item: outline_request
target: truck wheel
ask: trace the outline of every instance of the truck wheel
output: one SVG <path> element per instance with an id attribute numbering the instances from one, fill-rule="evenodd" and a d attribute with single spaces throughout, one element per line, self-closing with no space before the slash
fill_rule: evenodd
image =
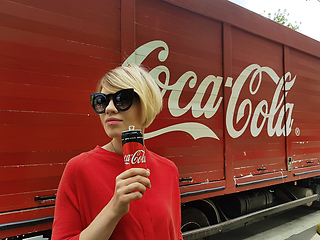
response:
<path id="1" fill-rule="evenodd" d="M 181 214 L 182 216 L 181 231 L 184 232 L 205 227 L 210 225 L 208 218 L 206 217 L 204 213 L 203 213 L 199 210 L 195 208 L 188 208 L 184 210 L 183 210 Z M 208 239 L 210 238 L 203 238 L 203 240 Z"/>

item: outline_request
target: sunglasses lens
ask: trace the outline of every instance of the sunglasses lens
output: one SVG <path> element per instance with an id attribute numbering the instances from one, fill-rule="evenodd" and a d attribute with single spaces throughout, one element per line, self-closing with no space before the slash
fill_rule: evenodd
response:
<path id="1" fill-rule="evenodd" d="M 127 110 L 131 107 L 133 100 L 133 94 L 134 92 L 130 89 L 128 90 L 124 90 L 120 91 L 115 95 L 114 99 L 114 103 L 116 108 L 121 111 L 125 111 Z"/>
<path id="2" fill-rule="evenodd" d="M 107 98 L 106 100 L 105 96 L 99 94 L 94 96 L 92 101 L 92 105 L 94 109 L 97 113 L 104 113 L 107 105 L 108 105 Z"/>

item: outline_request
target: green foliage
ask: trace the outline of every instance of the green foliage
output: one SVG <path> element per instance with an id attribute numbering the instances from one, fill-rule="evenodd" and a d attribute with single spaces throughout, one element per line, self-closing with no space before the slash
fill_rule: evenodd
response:
<path id="1" fill-rule="evenodd" d="M 268 18 L 272 20 L 290 28 L 294 30 L 299 31 L 300 26 L 299 26 L 301 23 L 302 22 L 298 23 L 295 21 L 295 23 L 294 24 L 290 23 L 287 17 L 290 15 L 288 14 L 286 8 L 282 13 L 280 9 L 278 9 L 278 11 L 272 15 L 273 14 L 269 13 L 267 14 Z"/>

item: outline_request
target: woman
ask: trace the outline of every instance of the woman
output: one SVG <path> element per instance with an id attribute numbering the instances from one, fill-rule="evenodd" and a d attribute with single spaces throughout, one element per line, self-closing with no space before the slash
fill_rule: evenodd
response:
<path id="1" fill-rule="evenodd" d="M 61 179 L 57 195 L 52 239 L 79 239 L 83 240 L 90 239 L 118 239 L 125 240 L 136 239 L 159 240 L 182 239 L 180 228 L 181 221 L 180 210 L 180 199 L 178 183 L 178 174 L 176 166 L 170 161 L 151 152 L 146 149 L 147 170 L 142 168 L 133 168 L 125 171 L 124 167 L 121 137 L 122 132 L 129 129 L 129 125 L 134 125 L 136 129 L 143 130 L 150 125 L 162 107 L 162 100 L 159 88 L 149 74 L 141 67 L 132 64 L 127 67 L 119 67 L 108 72 L 102 79 L 98 87 L 98 93 L 92 94 L 91 99 L 93 108 L 99 115 L 106 134 L 113 140 L 102 147 L 98 146 L 94 149 L 75 157 L 68 162 Z"/>

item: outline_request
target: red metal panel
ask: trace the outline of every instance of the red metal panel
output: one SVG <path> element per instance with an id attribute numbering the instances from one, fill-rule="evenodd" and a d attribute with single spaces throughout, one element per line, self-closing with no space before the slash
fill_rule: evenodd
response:
<path id="1" fill-rule="evenodd" d="M 135 16 L 135 4 L 136 6 L 135 0 L 130 0 L 132 1 L 121 1 L 121 49 L 122 59 L 123 61 L 134 51 L 137 46 L 136 45 L 136 39 Z"/>
<path id="2" fill-rule="evenodd" d="M 68 0 L 58 3 L 54 1 L 46 2 L 35 0 L 22 1 L 18 0 L 14 1 L 0 0 L 0 145 L 0 223 L 6 223 L 26 220 L 53 215 L 53 207 L 48 210 L 39 207 L 54 204 L 54 200 L 46 201 L 34 201 L 36 196 L 42 197 L 55 196 L 61 174 L 66 162 L 72 157 L 81 152 L 91 149 L 97 144 L 104 144 L 107 140 L 100 123 L 99 117 L 92 112 L 89 100 L 91 92 L 95 91 L 96 83 L 107 70 L 116 66 L 120 63 L 120 0 L 115 0 L 90 2 L 85 0 L 76 1 Z M 51 222 L 30 227 L 1 231 L 1 238 L 31 231 L 47 229 L 51 227 Z"/>
<path id="3" fill-rule="evenodd" d="M 41 181 L 44 181 L 48 183 L 45 189 L 46 190 L 41 189 L 37 191 L 28 192 L 24 192 L 5 194 L 1 196 L 0 195 L 0 200 L 2 205 L 1 207 L 1 211 L 3 210 L 7 210 L 8 208 L 12 211 L 20 211 L 24 209 L 35 208 L 35 207 L 51 205 L 55 204 L 55 200 L 54 197 L 57 191 L 57 188 L 53 189 L 50 190 L 50 183 L 46 178 L 42 178 Z M 50 199 L 46 200 L 35 201 L 35 197 L 49 198 Z M 61 178 L 57 178 L 57 181 L 55 181 L 55 188 L 58 183 L 60 179 Z M 24 191 L 28 190 L 27 187 Z M 37 184 L 39 183 L 34 183 Z"/>
<path id="4" fill-rule="evenodd" d="M 64 168 L 64 164 L 58 163 L 59 164 L 49 163 L 41 163 L 43 164 L 21 165 L 15 165 L 0 167 L 0 173 L 1 191 L 0 200 L 1 204 L 0 208 L 0 212 L 10 210 L 17 210 L 27 208 L 38 207 L 42 203 L 35 201 L 35 196 L 54 196 L 56 192 L 60 177 Z M 54 203 L 47 201 L 45 205 Z"/>
<path id="5" fill-rule="evenodd" d="M 28 209 L 20 211 L 9 212 L 5 213 L 0 213 L 0 224 L 12 223 L 16 222 L 25 221 L 41 218 L 49 216 L 53 216 L 54 212 L 54 207 L 52 206 L 48 206 L 50 207 L 41 207 L 34 209 Z M 19 228 L 11 228 L 0 231 L 0 239 L 4 239 L 9 236 L 15 236 L 20 234 L 24 234 L 32 232 L 44 230 L 49 229 L 53 226 L 51 221 L 40 224 L 34 225 L 30 225 L 25 227 Z"/>
<path id="6" fill-rule="evenodd" d="M 4 152 L 0 153 L 0 157 L 2 161 L 0 163 L 0 167 L 9 166 L 21 165 L 25 165 L 40 164 L 44 162 L 53 163 L 58 163 L 65 162 L 69 159 L 70 159 L 80 153 L 81 150 L 70 150 L 66 151 L 53 151 L 49 155 L 47 151 L 40 151 L 18 152 L 20 151 L 14 152 Z"/>
<path id="7" fill-rule="evenodd" d="M 252 189 L 252 185 L 256 185 L 254 186 L 258 188 L 264 187 L 270 185 L 270 181 L 272 181 L 272 185 L 275 184 L 283 183 L 284 181 L 287 177 L 286 173 L 280 172 L 273 172 L 275 173 L 270 173 L 255 175 L 240 177 L 234 179 L 236 187 L 237 187 L 237 191 L 242 191 L 250 189 Z"/>
<path id="8" fill-rule="evenodd" d="M 81 19 L 86 21 L 99 23 L 103 25 L 106 18 L 110 21 L 119 21 L 118 17 L 120 6 L 120 2 L 117 0 L 108 0 L 107 5 L 105 1 L 99 1 L 89 2 L 86 0 L 77 0 L 76 6 L 74 0 L 64 0 L 63 2 L 57 1 L 44 2 L 41 0 L 13 0 L 10 2 L 14 2 L 20 4 L 27 5 L 30 7 L 40 9 L 45 11 L 54 13 L 78 19 Z"/>
<path id="9" fill-rule="evenodd" d="M 319 41 L 312 39 L 289 28 L 287 28 L 269 19 L 261 17 L 261 15 L 248 10 L 229 1 L 221 0 L 213 0 L 215 1 L 207 0 L 163 0 L 165 1 L 195 12 L 204 16 L 215 19 L 239 28 L 256 35 L 272 41 L 278 42 L 280 43 L 310 54 L 314 56 L 320 57 Z"/>
<path id="10" fill-rule="evenodd" d="M 281 117 L 281 107 L 283 107 L 283 93 L 280 94 L 280 99 L 274 99 L 275 93 L 278 85 L 263 69 L 261 75 L 253 76 L 259 71 L 260 67 L 267 67 L 268 71 L 273 71 L 279 79 L 283 76 L 283 68 L 282 45 L 275 43 L 245 32 L 236 28 L 232 28 L 232 77 L 232 87 L 226 86 L 225 93 L 226 102 L 225 106 L 227 126 L 226 127 L 226 159 L 231 158 L 233 163 L 234 171 L 234 177 L 237 177 L 285 170 L 285 135 L 278 136 L 267 134 L 271 129 L 275 127 L 277 119 Z M 274 104 L 280 104 L 280 109 L 276 112 L 273 120 L 267 116 L 263 117 L 263 112 L 271 115 L 271 106 L 274 101 L 279 101 Z M 245 71 L 248 66 L 253 66 L 251 70 Z M 247 106 L 241 111 L 240 105 Z M 259 104 L 264 104 L 259 112 Z M 262 128 L 256 132 L 252 128 Z M 230 108 L 236 100 L 234 109 Z M 234 128 L 234 133 L 230 132 L 230 128 Z M 237 95 L 233 94 L 238 91 Z M 264 49 L 268 49 L 267 53 Z M 242 80 L 243 84 L 239 84 Z M 283 124 L 281 120 L 281 128 Z"/>
<path id="11" fill-rule="evenodd" d="M 182 123 L 195 123 L 213 130 L 219 139 L 205 137 L 196 140 L 183 130 L 170 132 L 146 141 L 148 148 L 174 161 L 177 165 L 182 178 L 193 178 L 193 183 L 208 182 L 224 178 L 223 133 L 223 111 L 221 107 L 211 117 L 206 117 L 201 113 L 201 109 L 195 110 L 198 104 L 202 109 L 212 96 L 211 91 L 217 88 L 216 102 L 211 102 L 211 109 L 222 96 L 222 91 L 218 84 L 212 82 L 198 91 L 199 96 L 203 95 L 197 102 L 193 100 L 196 92 L 203 80 L 210 75 L 214 78 L 218 76 L 222 77 L 222 27 L 221 23 L 166 3 L 152 0 L 138 0 L 136 4 L 136 44 L 140 46 L 154 40 L 160 40 L 169 46 L 169 55 L 163 63 L 158 58 L 159 49 L 151 52 L 143 62 L 152 69 L 160 65 L 164 65 L 170 72 L 169 80 L 166 87 L 171 86 L 181 80 L 181 76 L 189 71 L 197 78 L 194 86 L 190 83 L 191 79 L 187 80 L 181 90 L 177 89 L 167 91 L 164 95 L 164 109 L 151 127 L 147 129 L 148 133 L 173 126 Z M 179 109 L 186 108 L 190 109 L 176 114 L 171 113 L 178 108 L 171 106 L 169 102 L 176 101 Z M 182 91 L 177 100 L 173 96 L 175 91 Z M 165 73 L 159 76 L 164 82 Z"/>
<path id="12" fill-rule="evenodd" d="M 199 192 L 203 191 L 204 195 L 201 197 L 206 198 L 211 197 L 215 195 L 219 195 L 221 194 L 221 190 L 224 190 L 225 186 L 225 181 L 215 181 L 213 182 L 208 182 L 200 184 L 191 184 L 184 186 L 180 186 L 180 191 L 182 195 L 182 202 L 186 202 L 194 200 L 195 196 L 193 195 L 198 195 Z"/>
<path id="13" fill-rule="evenodd" d="M 0 13 L 1 25 L 3 26 L 28 32 L 36 33 L 57 38 L 72 40 L 79 42 L 98 45 L 106 47 L 105 40 L 109 39 L 113 41 L 119 41 L 120 31 L 120 16 L 120 6 L 119 1 L 112 1 L 116 4 L 110 5 L 101 3 L 100 6 L 97 4 L 91 6 L 90 2 L 73 12 L 79 12 L 76 14 L 84 16 L 88 14 L 87 8 L 92 10 L 94 6 L 97 7 L 90 15 L 94 14 L 97 16 L 89 21 L 85 18 L 77 16 L 77 17 L 69 15 L 70 11 L 64 12 L 57 12 L 53 9 L 48 10 L 42 9 L 43 2 L 35 3 L 30 6 L 27 1 L 20 4 L 10 1 L 2 0 L 1 3 Z M 75 2 L 71 1 L 64 1 L 65 9 L 73 9 L 74 11 Z M 106 31 L 107 27 L 110 31 Z"/>
<path id="14" fill-rule="evenodd" d="M 232 28 L 230 24 L 224 23 L 223 24 L 223 64 L 224 76 L 232 76 L 232 68 L 233 70 L 232 63 Z M 235 188 L 234 179 L 234 162 L 231 156 L 232 156 L 232 149 L 230 145 L 230 141 L 226 141 L 226 137 L 225 137 L 228 133 L 225 129 L 225 123 L 224 126 L 224 140 L 223 138 L 224 143 L 225 161 L 225 167 L 226 187 L 226 191 L 233 192 Z M 230 88 L 224 88 L 224 95 L 231 95 Z M 224 110 L 228 102 L 228 101 L 224 96 L 223 102 L 223 106 Z M 226 80 L 225 78 L 224 83 L 225 85 Z"/>
<path id="15" fill-rule="evenodd" d="M 294 119 L 292 127 L 292 131 L 288 138 L 288 141 L 291 145 L 291 150 L 287 155 L 292 157 L 293 163 L 293 169 L 315 165 L 319 165 L 320 155 L 319 148 L 320 150 L 320 109 L 319 105 L 320 99 L 320 71 L 319 67 L 320 63 L 320 59 L 290 48 L 290 71 L 292 71 L 293 76 L 296 76 L 296 80 L 295 85 L 287 96 L 288 101 L 294 103 Z"/>

